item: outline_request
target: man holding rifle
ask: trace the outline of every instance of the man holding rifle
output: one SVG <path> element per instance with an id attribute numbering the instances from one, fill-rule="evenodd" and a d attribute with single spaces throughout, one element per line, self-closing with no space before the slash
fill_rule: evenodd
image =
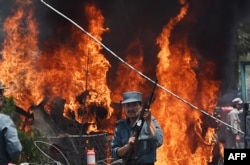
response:
<path id="1" fill-rule="evenodd" d="M 111 144 L 111 151 L 113 159 L 122 159 L 124 165 L 154 165 L 154 162 L 156 162 L 156 152 L 157 148 L 161 146 L 163 142 L 163 133 L 161 128 L 158 122 L 155 117 L 151 115 L 151 111 L 149 106 L 144 109 L 142 105 L 142 93 L 135 91 L 132 91 L 123 93 L 123 98 L 122 105 L 125 111 L 127 118 L 125 119 L 120 119 L 116 124 L 113 138 Z M 140 128 L 138 132 L 138 127 Z"/>

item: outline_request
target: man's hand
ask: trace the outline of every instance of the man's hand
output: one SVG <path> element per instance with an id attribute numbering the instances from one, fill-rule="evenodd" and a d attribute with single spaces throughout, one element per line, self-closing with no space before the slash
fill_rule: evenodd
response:
<path id="1" fill-rule="evenodd" d="M 154 123 L 151 121 L 151 110 L 149 109 L 145 109 L 145 111 L 143 117 L 145 121 L 147 124 L 148 130 L 151 136 L 155 136 L 156 130 Z"/>
<path id="2" fill-rule="evenodd" d="M 149 124 L 151 121 L 151 110 L 149 109 L 145 109 L 143 116 L 144 120 Z"/>
<path id="3" fill-rule="evenodd" d="M 135 136 L 131 136 L 128 141 L 128 145 L 133 146 L 131 145 L 135 144 L 136 140 L 136 137 Z"/>
<path id="4" fill-rule="evenodd" d="M 135 143 L 136 141 L 136 137 L 135 136 L 131 136 L 128 141 L 127 144 L 126 144 L 118 149 L 117 152 L 118 156 L 120 157 L 124 156 L 128 153 Z"/>

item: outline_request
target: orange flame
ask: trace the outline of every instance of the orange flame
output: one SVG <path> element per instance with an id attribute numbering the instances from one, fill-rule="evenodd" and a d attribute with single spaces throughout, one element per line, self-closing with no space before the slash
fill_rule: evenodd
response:
<path id="1" fill-rule="evenodd" d="M 31 59 L 36 59 L 38 55 L 37 36 L 38 35 L 37 28 L 37 24 L 33 17 L 33 10 L 25 10 L 22 8 L 18 8 L 14 15 L 6 19 L 4 24 L 4 28 L 6 32 L 6 37 L 4 43 L 4 47 L 2 51 L 3 56 L 3 60 L 1 62 L 1 67 L 3 68 L 1 72 L 1 78 L 4 83 L 12 89 L 6 91 L 5 95 L 12 95 L 15 99 L 16 104 L 27 111 L 31 105 L 41 101 L 41 98 L 35 94 L 35 87 L 34 82 L 37 78 L 34 71 L 30 68 L 34 65 L 34 61 Z"/>
<path id="2" fill-rule="evenodd" d="M 90 125 L 87 132 L 102 130 L 110 132 L 113 131 L 114 121 L 116 118 L 112 116 L 115 112 L 111 106 L 112 101 L 119 103 L 121 100 L 121 93 L 128 90 L 139 90 L 146 94 L 145 87 L 146 81 L 134 71 L 123 64 L 119 65 L 115 76 L 116 82 L 112 95 L 107 83 L 107 79 L 106 75 L 110 67 L 110 63 L 101 52 L 102 47 L 80 31 L 74 27 L 60 27 L 57 32 L 60 34 L 64 33 L 64 29 L 70 28 L 70 40 L 57 42 L 59 41 L 53 39 L 47 42 L 44 50 L 39 50 L 38 45 L 38 29 L 36 20 L 33 15 L 33 11 L 32 4 L 27 1 L 23 1 L 17 0 L 16 3 L 20 5 L 13 15 L 6 19 L 4 23 L 4 27 L 6 34 L 3 50 L 3 59 L 0 63 L 2 70 L 0 73 L 1 81 L 11 89 L 6 91 L 5 95 L 14 97 L 16 105 L 28 111 L 32 105 L 37 105 L 46 99 L 45 110 L 49 113 L 51 113 L 55 98 L 59 97 L 65 100 L 64 109 L 63 113 L 66 118 L 72 119 L 70 113 L 74 113 L 74 119 L 80 123 L 89 123 Z M 208 113 L 212 113 L 216 103 L 216 93 L 218 92 L 219 82 L 211 80 L 215 69 L 214 63 L 209 61 L 203 63 L 201 68 L 198 57 L 187 43 L 187 39 L 188 31 L 182 33 L 181 39 L 169 41 L 174 28 L 177 24 L 184 20 L 187 15 L 189 4 L 184 0 L 180 1 L 182 6 L 179 14 L 170 20 L 168 24 L 164 27 L 161 34 L 157 39 L 157 43 L 160 48 L 158 55 L 158 63 L 156 71 L 156 75 L 160 84 L 184 99 L 197 105 L 205 109 Z M 156 98 L 152 107 L 153 113 L 159 121 L 164 132 L 164 145 L 158 150 L 157 157 L 157 164 L 186 165 L 193 164 L 206 165 L 211 159 L 213 145 L 212 140 L 214 133 L 214 129 L 204 128 L 204 123 L 203 114 L 199 111 L 194 109 L 187 104 L 183 103 L 181 99 L 170 94 L 165 91 L 158 89 Z M 85 4 L 83 12 L 86 12 L 88 23 L 88 30 L 96 39 L 101 40 L 103 35 L 108 29 L 103 28 L 104 18 L 101 12 L 92 4 Z M 137 69 L 144 73 L 147 68 L 143 66 L 144 54 L 142 47 L 142 43 L 137 39 L 129 45 L 126 53 L 126 61 Z M 106 118 L 112 120 L 103 120 L 102 125 L 97 127 L 96 114 L 90 113 L 91 109 L 87 108 L 90 105 L 101 106 L 108 110 L 108 114 Z M 80 95 L 83 96 L 80 100 L 75 99 Z M 79 115 L 79 109 L 85 112 Z M 53 49 L 48 47 L 53 44 Z"/>
<path id="3" fill-rule="evenodd" d="M 57 97 L 65 98 L 64 116 L 70 118 L 66 115 L 72 111 L 75 115 L 75 120 L 81 123 L 96 122 L 95 114 L 86 116 L 79 116 L 77 110 L 82 107 L 80 99 L 80 103 L 76 101 L 76 97 L 84 91 L 88 93 L 84 104 L 90 105 L 102 106 L 108 110 L 107 119 L 112 113 L 113 109 L 111 106 L 110 91 L 106 83 L 106 74 L 110 66 L 109 62 L 105 58 L 100 52 L 102 48 L 101 46 L 73 27 L 71 29 L 72 39 L 79 42 L 74 46 L 68 44 L 71 42 L 60 43 L 55 51 L 47 50 L 39 51 L 37 44 L 37 23 L 34 19 L 31 4 L 24 6 L 30 10 L 25 10 L 21 7 L 11 16 L 5 21 L 4 26 L 7 35 L 5 39 L 3 50 L 3 60 L 1 63 L 3 70 L 1 73 L 1 78 L 4 84 L 10 87 L 10 90 L 5 92 L 6 96 L 13 96 L 15 99 L 15 104 L 25 110 L 29 110 L 32 105 L 37 105 L 46 98 L 49 98 L 44 108 L 50 113 L 53 100 Z M 93 4 L 87 4 L 84 10 L 88 16 L 89 24 L 88 30 L 97 38 L 101 40 L 101 35 L 108 30 L 103 28 L 104 19 L 100 11 L 95 8 Z M 21 24 L 26 21 L 28 24 Z M 20 3 L 21 6 L 25 5 Z M 52 43 L 55 41 L 49 41 Z"/>
<path id="4" fill-rule="evenodd" d="M 202 134 L 204 130 L 203 125 L 202 114 L 198 111 L 193 109 L 182 102 L 184 99 L 190 102 L 196 103 L 205 109 L 209 112 L 213 112 L 213 108 L 216 104 L 216 94 L 218 91 L 218 82 L 209 80 L 210 75 L 208 73 L 212 74 L 214 69 L 213 63 L 209 63 L 205 64 L 209 69 L 206 70 L 197 75 L 196 71 L 199 64 L 196 56 L 192 54 L 191 50 L 187 44 L 187 34 L 182 34 L 181 39 L 176 42 L 174 41 L 170 43 L 169 39 L 173 28 L 183 19 L 187 13 L 189 5 L 182 0 L 183 5 L 178 15 L 170 20 L 168 24 L 164 27 L 161 35 L 156 39 L 161 49 L 158 55 L 159 61 L 157 68 L 157 76 L 159 80 L 159 83 L 166 87 L 177 95 L 183 97 L 181 98 L 172 96 L 163 91 L 158 91 L 158 97 L 153 107 L 157 110 L 157 116 L 162 125 L 165 134 L 164 138 L 165 142 L 163 146 L 158 151 L 158 159 L 157 164 L 172 164 L 170 165 L 179 164 L 201 164 L 207 164 L 211 159 L 213 144 L 211 143 L 214 132 L 214 129 L 208 129 L 205 135 Z"/>

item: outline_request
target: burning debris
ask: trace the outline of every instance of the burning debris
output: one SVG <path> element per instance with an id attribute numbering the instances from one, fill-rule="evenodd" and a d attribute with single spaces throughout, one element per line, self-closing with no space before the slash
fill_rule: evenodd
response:
<path id="1" fill-rule="evenodd" d="M 156 98 L 152 106 L 152 113 L 159 119 L 164 131 L 164 144 L 159 150 L 157 163 L 162 164 L 167 162 L 171 164 L 207 164 L 211 159 L 213 145 L 209 145 L 214 134 L 215 129 L 200 110 L 187 103 L 193 103 L 204 110 L 208 114 L 212 114 L 220 94 L 233 86 L 221 81 L 234 82 L 232 77 L 224 74 L 225 67 L 232 66 L 232 54 L 227 53 L 233 38 L 231 31 L 240 19 L 232 16 L 235 13 L 230 10 L 236 4 L 226 1 L 195 1 L 191 3 L 187 1 L 162 1 L 158 2 L 146 1 L 142 4 L 138 1 L 125 1 L 121 0 L 104 2 L 98 0 L 92 1 L 76 1 L 72 2 L 64 1 L 51 1 L 52 6 L 58 9 L 77 22 L 79 26 L 68 21 L 52 10 L 48 10 L 47 6 L 40 2 L 14 0 L 14 5 L 8 5 L 12 9 L 3 21 L 3 30 L 5 34 L 2 38 L 0 65 L 2 69 L 0 76 L 4 84 L 10 88 L 5 92 L 6 97 L 13 97 L 19 110 L 24 110 L 27 115 L 34 115 L 34 121 L 33 125 L 38 127 L 47 123 L 48 134 L 65 132 L 71 134 L 98 132 L 112 132 L 115 121 L 123 115 L 120 106 L 121 94 L 126 90 L 141 90 L 143 95 L 147 95 L 147 89 L 151 80 L 157 78 L 160 85 L 156 92 Z M 120 55 L 118 56 L 102 43 L 106 43 Z M 238 6 L 248 6 L 246 1 L 242 2 L 237 2 Z M 232 21 L 220 15 L 227 15 Z M 193 138 L 200 142 L 195 144 Z M 221 13 L 210 13 L 217 10 Z M 75 10 L 70 10 L 73 5 Z M 237 7 L 234 11 L 240 11 Z M 232 25 L 231 29 L 228 25 Z"/>
<path id="2" fill-rule="evenodd" d="M 68 112 L 65 116 L 64 112 L 65 100 L 59 97 L 53 99 L 53 101 L 49 103 L 45 103 L 52 111 L 46 111 L 42 105 L 32 108 L 32 114 L 27 115 L 25 114 L 26 118 L 32 115 L 33 121 L 34 123 L 32 124 L 34 127 L 39 129 L 42 135 L 50 135 L 69 134 L 73 135 L 82 134 L 91 134 L 99 132 L 106 132 L 104 131 L 100 131 L 102 127 L 102 124 L 106 119 L 108 115 L 108 110 L 104 106 L 94 103 L 87 105 L 81 102 L 81 106 L 79 108 L 76 114 L 73 110 Z M 23 115 L 24 110 L 20 110 L 19 107 L 18 113 Z M 44 127 L 43 122 L 48 124 L 48 128 Z"/>

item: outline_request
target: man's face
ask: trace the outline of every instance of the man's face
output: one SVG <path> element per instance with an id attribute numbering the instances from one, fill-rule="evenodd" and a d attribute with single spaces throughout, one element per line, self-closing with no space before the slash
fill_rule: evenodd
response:
<path id="1" fill-rule="evenodd" d="M 243 104 L 241 103 L 242 104 L 238 104 L 237 103 L 236 108 L 239 110 L 243 108 Z"/>
<path id="2" fill-rule="evenodd" d="M 129 103 L 126 103 L 124 106 L 126 114 L 128 118 L 137 118 L 139 115 L 141 110 L 141 106 L 140 102 L 133 102 Z"/>

